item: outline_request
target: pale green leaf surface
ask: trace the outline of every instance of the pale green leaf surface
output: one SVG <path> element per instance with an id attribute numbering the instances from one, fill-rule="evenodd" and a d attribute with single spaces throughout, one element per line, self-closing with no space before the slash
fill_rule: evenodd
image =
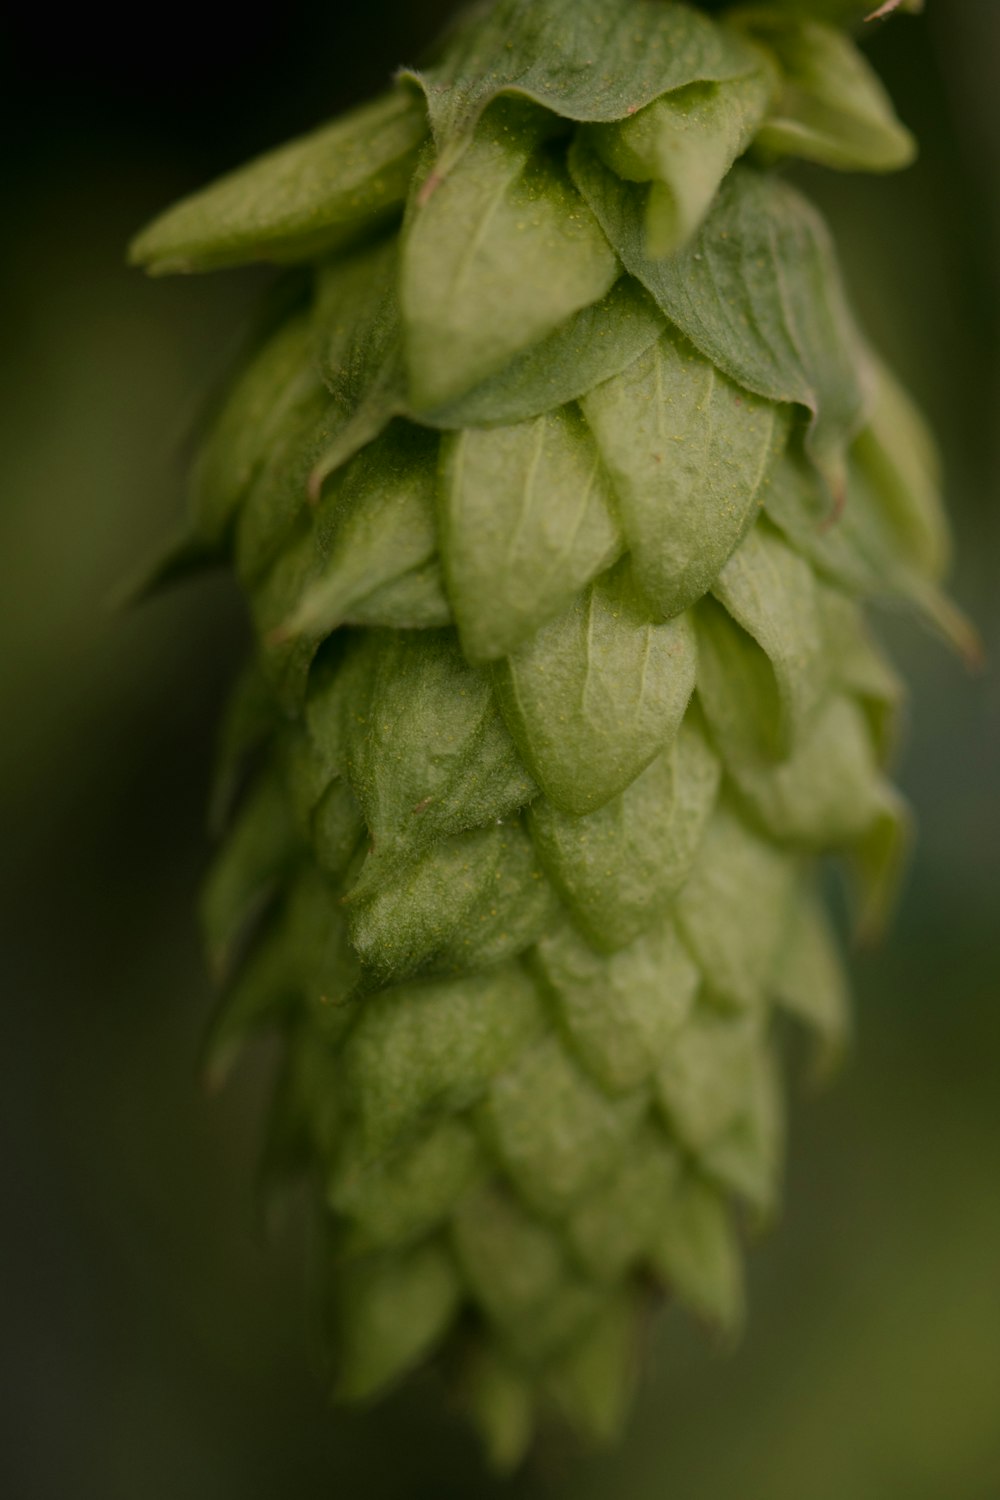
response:
<path id="1" fill-rule="evenodd" d="M 782 86 L 756 140 L 764 151 L 797 156 L 840 170 L 886 172 L 910 165 L 916 153 L 915 140 L 897 118 L 885 88 L 850 38 L 841 31 L 813 19 L 792 17 L 754 8 L 733 18 L 775 54 L 782 70 Z"/>
<path id="2" fill-rule="evenodd" d="M 662 1128 L 651 1118 L 641 1125 L 625 1157 L 599 1190 L 585 1198 L 567 1219 L 566 1230 L 571 1248 L 587 1275 L 600 1282 L 615 1283 L 644 1258 L 656 1241 L 669 1207 L 673 1186 L 681 1168 L 680 1155 Z"/>
<path id="3" fill-rule="evenodd" d="M 535 799 L 528 812 L 529 827 L 543 865 L 589 939 L 603 949 L 613 951 L 634 939 L 663 911 L 687 878 L 705 825 L 715 801 L 721 773 L 718 759 L 711 749 L 693 711 L 688 711 L 672 746 L 654 760 L 622 793 L 591 814 L 576 817 L 560 811 L 544 798 Z"/>
<path id="4" fill-rule="evenodd" d="M 669 619 L 705 593 L 758 514 L 762 482 L 785 432 L 782 409 L 737 387 L 674 332 L 665 332 L 659 341 L 617 376 L 593 389 L 582 400 L 583 411 L 613 483 L 631 556 L 633 572 L 652 609 Z"/>
<path id="5" fill-rule="evenodd" d="M 572 602 L 579 590 L 620 555 L 623 545 L 606 476 L 588 430 L 576 409 L 563 408 L 514 426 L 464 432 L 444 441 L 440 507 L 441 546 L 448 586 L 464 650 L 472 661 L 487 661 L 508 655 Z"/>
<path id="6" fill-rule="evenodd" d="M 458 834 L 435 845 L 408 868 L 375 881 L 362 870 L 361 889 L 371 891 L 350 905 L 351 936 L 370 986 L 393 983 L 418 973 L 466 973 L 513 956 L 530 946 L 552 919 L 556 898 L 540 869 L 531 840 L 518 822 Z"/>
<path id="7" fill-rule="evenodd" d="M 828 230 L 813 206 L 782 179 L 738 165 L 728 174 L 699 233 L 672 257 L 656 261 L 647 256 L 644 242 L 642 188 L 619 180 L 579 138 L 569 152 L 573 178 L 627 269 L 649 290 L 665 315 L 708 358 L 733 380 L 761 397 L 802 406 L 811 414 L 810 450 L 836 497 L 842 492 L 846 448 L 864 423 L 868 404 L 859 339 L 845 299 Z"/>
<path id="8" fill-rule="evenodd" d="M 695 83 L 663 95 L 621 122 L 588 127 L 585 137 L 602 159 L 621 179 L 651 183 L 645 209 L 646 251 L 653 260 L 672 254 L 696 232 L 709 209 L 724 176 L 750 144 L 767 109 L 773 85 L 772 72 L 762 56 L 760 68 L 744 76 L 715 83 Z"/>
<path id="9" fill-rule="evenodd" d="M 717 25 L 688 6 L 656 0 L 556 0 L 501 0 L 485 11 L 474 12 L 453 35 L 439 63 L 424 73 L 404 72 L 425 90 L 434 136 L 444 155 L 443 167 L 456 157 L 488 104 L 502 92 L 518 93 L 566 118 L 582 121 L 622 119 L 659 95 L 694 82 L 738 77 L 754 68 L 754 55 L 734 32 Z"/>
<path id="10" fill-rule="evenodd" d="M 547 1385 L 565 1418 L 584 1438 L 608 1444 L 620 1434 L 638 1371 L 637 1316 L 640 1296 L 634 1288 L 624 1288 L 609 1300 L 593 1324 L 567 1352 L 556 1359 L 548 1375 Z"/>
<path id="11" fill-rule="evenodd" d="M 433 436 L 409 425 L 393 424 L 383 436 L 360 452 L 350 463 L 317 508 L 311 535 L 312 570 L 303 591 L 287 608 L 282 623 L 284 634 L 322 636 L 343 623 L 371 614 L 392 587 L 398 591 L 404 580 L 420 576 L 435 559 L 437 544 L 434 504 L 438 444 Z M 442 596 L 440 607 L 447 613 L 447 603 Z"/>
<path id="12" fill-rule="evenodd" d="M 863 708 L 853 699 L 837 693 L 825 700 L 808 732 L 801 737 L 791 755 L 778 765 L 763 767 L 741 762 L 730 769 L 744 801 L 771 837 L 783 843 L 819 850 L 845 845 L 864 836 L 881 814 L 886 788 L 879 769 L 877 753 Z"/>
<path id="13" fill-rule="evenodd" d="M 650 1079 L 675 1034 L 686 1022 L 700 979 L 699 971 L 679 939 L 671 921 L 663 920 L 610 957 L 597 953 L 569 923 L 541 937 L 533 956 L 539 974 L 555 998 L 557 1011 L 570 1045 L 583 1065 L 604 1090 L 621 1094 Z"/>
<path id="14" fill-rule="evenodd" d="M 880 762 L 885 764 L 895 748 L 898 724 L 905 701 L 905 688 L 902 680 L 873 637 L 861 605 L 839 590 L 820 584 L 818 594 L 825 646 L 831 662 L 832 686 L 855 696 L 864 708 Z"/>
<path id="15" fill-rule="evenodd" d="M 347 775 L 349 737 L 355 732 L 355 725 L 366 723 L 374 663 L 380 650 L 381 636 L 379 632 L 345 632 L 324 648 L 311 673 L 305 709 L 305 720 L 308 738 L 316 768 L 312 773 L 314 783 L 320 790 L 336 777 Z"/>
<path id="16" fill-rule="evenodd" d="M 693 628 L 685 615 L 664 624 L 651 623 L 626 565 L 597 579 L 566 613 L 542 628 L 534 639 L 497 668 L 497 685 L 503 713 L 533 777 L 556 808 L 578 815 L 594 810 L 625 789 L 657 754 L 668 748 L 679 727 L 695 681 L 695 645 Z"/>
<path id="17" fill-rule="evenodd" d="M 332 408 L 320 453 L 316 455 L 309 479 L 310 496 L 317 499 L 325 479 L 381 433 L 393 416 L 404 414 L 407 405 L 402 333 L 398 300 L 399 258 L 398 236 L 336 260 L 319 270 L 313 335 L 320 369 L 331 396 Z"/>
<path id="18" fill-rule="evenodd" d="M 653 1266 L 680 1298 L 698 1313 L 728 1331 L 740 1324 L 743 1311 L 742 1262 L 730 1212 L 719 1190 L 689 1170 L 675 1184 L 669 1211 L 664 1217 L 659 1237 L 652 1254 Z"/>
<path id="19" fill-rule="evenodd" d="M 235 560 L 237 576 L 244 587 L 251 588 L 272 567 L 297 523 L 302 524 L 306 511 L 310 474 L 336 419 L 328 394 L 317 373 L 310 391 L 297 404 L 269 449 L 267 459 L 249 487 L 235 520 Z"/>
<path id="20" fill-rule="evenodd" d="M 130 260 L 158 274 L 205 270 L 263 260 L 284 262 L 310 259 L 341 246 L 381 221 L 403 202 L 427 126 L 425 107 L 409 90 L 397 89 L 259 158 L 172 207 L 137 237 L 130 248 Z"/>
<path id="21" fill-rule="evenodd" d="M 463 1362 L 459 1385 L 462 1404 L 482 1438 L 489 1462 L 500 1473 L 510 1473 L 522 1459 L 530 1443 L 535 1421 L 534 1392 L 531 1384 L 515 1366 L 487 1345 L 481 1345 Z"/>
<path id="22" fill-rule="evenodd" d="M 761 1028 L 758 1016 L 726 1014 L 704 1001 L 693 1012 L 662 1057 L 656 1080 L 657 1098 L 678 1141 L 700 1160 L 710 1145 L 748 1109 L 754 1087 L 755 1062 L 761 1043 Z"/>
<path id="23" fill-rule="evenodd" d="M 848 987 L 836 939 L 823 901 L 814 882 L 799 883 L 793 902 L 788 930 L 778 960 L 773 982 L 773 994 L 778 1003 L 817 1033 L 823 1049 L 821 1060 L 836 1060 L 843 1051 L 850 1027 L 850 1007 Z"/>
<path id="24" fill-rule="evenodd" d="M 861 465 L 854 461 L 848 466 L 846 496 L 843 508 L 834 519 L 830 516 L 824 493 L 806 460 L 789 449 L 773 468 L 764 489 L 765 512 L 819 571 L 843 589 L 872 598 L 906 605 L 942 635 L 973 666 L 982 660 L 982 646 L 974 627 L 932 580 L 918 570 L 908 558 L 909 543 L 900 530 L 897 508 L 883 498 L 882 486 L 874 485 Z"/>
<path id="25" fill-rule="evenodd" d="M 560 1238 L 497 1184 L 474 1193 L 461 1205 L 453 1224 L 453 1240 L 457 1260 L 477 1302 L 493 1324 L 500 1341 L 520 1363 L 548 1362 L 555 1350 L 570 1343 L 595 1317 L 606 1295 L 574 1271 Z"/>
<path id="26" fill-rule="evenodd" d="M 301 408 L 313 414 L 321 384 L 312 355 L 312 332 L 307 314 L 289 317 L 264 343 L 234 383 L 197 456 L 192 475 L 190 500 L 194 534 L 209 546 L 221 543 L 237 510 L 257 476 L 270 464 L 274 450 L 290 432 L 294 440 L 299 431 Z"/>
<path id="27" fill-rule="evenodd" d="M 486 1140 L 500 1159 L 524 1200 L 543 1216 L 559 1216 L 601 1179 L 627 1150 L 649 1098 L 643 1089 L 612 1099 L 588 1078 L 556 1035 L 548 1035 L 524 1051 L 494 1082 L 476 1114 Z"/>
<path id="28" fill-rule="evenodd" d="M 654 342 L 663 330 L 663 319 L 649 295 L 631 278 L 621 276 L 604 298 L 580 310 L 540 342 L 516 356 L 495 375 L 454 402 L 430 412 L 421 412 L 421 421 L 447 430 L 510 425 L 542 415 L 581 397 L 594 386 L 621 371 Z"/>
<path id="29" fill-rule="evenodd" d="M 499 821 L 528 802 L 537 791 L 525 771 L 495 701 L 489 675 L 466 664 L 452 632 L 382 633 L 371 663 L 371 693 L 364 723 L 353 722 L 348 741 L 348 774 L 363 809 L 373 842 L 372 865 L 392 868 L 400 857 L 411 857 L 446 836 Z"/>
<path id="30" fill-rule="evenodd" d="M 698 647 L 698 676 L 697 697 L 715 745 L 727 766 L 744 763 L 752 765 L 775 760 L 788 751 L 788 730 L 773 666 L 755 640 L 711 597 L 706 597 L 694 608 Z"/>
<path id="31" fill-rule="evenodd" d="M 785 1108 L 777 1059 L 771 1049 L 761 1048 L 752 1058 L 748 1096 L 743 1111 L 706 1149 L 699 1161 L 700 1168 L 709 1176 L 738 1195 L 765 1221 L 773 1216 L 779 1199 L 785 1142 Z"/>
<path id="32" fill-rule="evenodd" d="M 815 579 L 810 567 L 765 520 L 753 528 L 722 569 L 711 590 L 731 617 L 762 649 L 772 672 L 779 713 L 773 727 L 773 742 L 777 755 L 789 753 L 812 719 L 825 685 L 823 639 Z M 710 701 L 702 694 L 708 712 Z"/>
<path id="33" fill-rule="evenodd" d="M 941 498 L 941 463 L 932 434 L 910 396 L 881 362 L 876 361 L 875 401 L 869 422 L 854 444 L 854 456 L 877 496 L 902 555 L 924 576 L 939 581 L 947 571 L 951 558 L 949 529 Z"/>
<path id="34" fill-rule="evenodd" d="M 433 558 L 428 562 L 389 580 L 351 608 L 345 623 L 361 626 L 396 629 L 419 630 L 440 628 L 451 623 L 452 617 L 446 593 L 443 572 L 439 559 Z"/>
<path id="35" fill-rule="evenodd" d="M 678 925 L 701 969 L 713 996 L 742 1009 L 760 1005 L 763 999 L 784 937 L 797 870 L 789 856 L 755 835 L 725 802 L 718 805 L 707 827 L 693 870 L 674 905 Z"/>
<path id="36" fill-rule="evenodd" d="M 396 1142 L 403 1142 L 422 1120 L 465 1109 L 484 1093 L 497 1073 L 503 1070 L 544 1027 L 545 1017 L 535 983 L 517 963 L 509 963 L 457 980 L 404 985 L 366 999 L 356 1008 L 357 1020 L 343 1047 L 341 1066 L 342 1091 L 358 1136 L 353 1155 L 366 1160 L 377 1158 Z"/>
<path id="37" fill-rule="evenodd" d="M 417 412 L 442 406 L 474 388 L 522 351 L 546 337 L 582 308 L 604 296 L 620 273 L 620 265 L 589 209 L 573 188 L 562 166 L 543 147 L 552 121 L 526 105 L 510 101 L 500 104 L 484 119 L 462 160 L 430 196 L 417 196 L 403 236 L 400 296 L 411 404 Z"/>
<path id="38" fill-rule="evenodd" d="M 336 1390 L 340 1399 L 363 1400 L 375 1395 L 420 1363 L 445 1335 L 460 1305 L 463 1290 L 457 1267 L 444 1244 L 431 1241 L 402 1255 L 397 1253 L 338 1268 L 333 1281 L 336 1293 L 339 1372 Z"/>
<path id="39" fill-rule="evenodd" d="M 908 803 L 888 782 L 881 786 L 881 806 L 862 836 L 856 840 L 850 852 L 850 860 L 857 887 L 858 900 L 857 929 L 862 941 L 874 941 L 881 937 L 897 899 L 913 837 L 913 819 Z"/>
<path id="40" fill-rule="evenodd" d="M 437 1228 L 452 1212 L 461 1197 L 489 1168 L 474 1130 L 458 1117 L 444 1117 L 430 1124 L 393 1153 L 374 1162 L 354 1160 L 348 1150 L 339 1154 L 327 1183 L 327 1204 L 348 1223 L 341 1226 L 343 1248 L 349 1256 L 402 1247 Z"/>

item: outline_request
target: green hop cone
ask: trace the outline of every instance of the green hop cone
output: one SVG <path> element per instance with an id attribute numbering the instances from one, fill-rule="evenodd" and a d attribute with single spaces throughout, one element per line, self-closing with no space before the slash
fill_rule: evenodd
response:
<path id="1" fill-rule="evenodd" d="M 256 345 L 231 390 L 195 468 L 190 530 L 163 570 L 219 559 L 236 569 L 259 643 L 224 723 L 216 805 L 227 830 L 204 893 L 204 925 L 223 996 L 209 1040 L 209 1070 L 220 1078 L 248 1033 L 270 1027 L 284 1040 L 268 1155 L 273 1171 L 308 1169 L 322 1186 L 339 1395 L 366 1401 L 432 1357 L 439 1358 L 499 1464 L 516 1462 L 548 1407 L 589 1436 L 612 1436 L 624 1417 L 646 1310 L 665 1290 L 726 1331 L 741 1319 L 739 1225 L 771 1216 L 779 1193 L 783 1129 L 782 1038 L 791 1017 L 835 1056 L 848 1026 L 844 978 L 819 889 L 830 855 L 850 870 L 861 927 L 876 928 L 889 903 L 907 838 L 907 810 L 884 773 L 901 687 L 868 631 L 868 600 L 906 607 L 971 652 L 971 632 L 939 589 L 948 553 L 933 446 L 909 399 L 864 343 L 847 306 L 826 225 L 774 164 L 796 155 L 839 168 L 885 170 L 910 161 L 913 143 L 853 42 L 805 4 L 713 15 L 664 0 L 500 0 L 462 19 L 427 72 L 403 72 L 385 97 L 246 167 L 168 212 L 136 240 L 133 258 L 154 272 L 207 269 L 260 259 L 297 264 L 283 319 Z"/>

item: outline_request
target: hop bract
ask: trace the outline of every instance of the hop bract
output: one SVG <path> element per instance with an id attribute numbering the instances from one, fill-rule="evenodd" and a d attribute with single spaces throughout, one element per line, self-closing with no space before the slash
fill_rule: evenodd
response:
<path id="1" fill-rule="evenodd" d="M 900 688 L 865 624 L 868 599 L 901 603 L 963 643 L 967 628 L 939 591 L 948 553 L 933 448 L 919 416 L 852 322 L 823 220 L 775 166 L 789 157 L 878 172 L 908 163 L 913 143 L 848 36 L 787 6 L 716 17 L 661 0 L 501 0 L 461 22 L 427 73 L 403 73 L 385 96 L 244 168 L 170 211 L 136 240 L 134 258 L 154 271 L 203 270 L 261 259 L 295 265 L 284 317 L 253 349 L 199 458 L 183 558 L 225 561 L 246 591 L 259 643 L 224 725 L 218 796 L 228 827 L 203 900 L 209 948 L 225 992 L 209 1045 L 217 1075 L 252 1029 L 276 1028 L 285 1044 L 270 1145 L 272 1166 L 310 1169 L 324 1191 L 339 1393 L 367 1399 L 438 1353 L 499 1463 L 515 1461 L 547 1406 L 589 1435 L 611 1435 L 623 1418 L 644 1310 L 665 1290 L 726 1329 L 741 1316 L 739 1222 L 774 1210 L 782 1155 L 781 1028 L 793 1016 L 835 1053 L 847 1027 L 844 983 L 817 881 L 830 853 L 852 872 L 862 924 L 879 922 L 906 841 L 906 810 L 884 775 Z"/>

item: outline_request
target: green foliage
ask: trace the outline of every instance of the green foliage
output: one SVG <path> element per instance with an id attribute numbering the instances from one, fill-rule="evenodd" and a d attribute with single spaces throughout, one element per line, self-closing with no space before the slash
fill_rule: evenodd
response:
<path id="1" fill-rule="evenodd" d="M 845 450 L 862 425 L 866 410 L 858 337 L 845 301 L 827 229 L 813 208 L 790 185 L 773 176 L 739 166 L 725 180 L 699 234 L 670 258 L 658 261 L 648 258 L 642 231 L 642 190 L 614 176 L 578 137 L 569 155 L 574 179 L 628 271 L 647 287 L 667 319 L 734 382 L 761 396 L 802 406 L 811 416 L 811 450 L 833 486 L 841 487 Z"/>
<path id="2" fill-rule="evenodd" d="M 696 82 L 655 99 L 642 110 L 615 124 L 592 127 L 585 137 L 608 167 L 623 180 L 651 184 L 646 204 L 646 249 L 649 257 L 656 260 L 672 253 L 695 233 L 709 209 L 724 176 L 755 137 L 766 112 L 774 82 L 766 54 L 761 54 L 759 67 L 743 76 L 719 82 Z"/>
<path id="3" fill-rule="evenodd" d="M 618 263 L 594 219 L 573 189 L 562 165 L 544 148 L 552 118 L 532 107 L 515 101 L 498 103 L 487 114 L 463 158 L 432 192 L 418 193 L 403 239 L 400 293 L 411 399 L 417 411 L 432 410 L 461 396 L 501 369 L 511 357 L 548 335 L 573 314 L 605 295 L 620 272 Z"/>
<path id="4" fill-rule="evenodd" d="M 636 576 L 650 607 L 670 619 L 705 593 L 756 517 L 761 486 L 785 429 L 781 409 L 733 384 L 680 338 L 668 332 L 618 376 L 594 387 L 583 400 L 583 409 L 613 483 Z"/>
<path id="5" fill-rule="evenodd" d="M 598 454 L 578 411 L 566 406 L 515 426 L 466 431 L 444 443 L 441 524 L 441 547 L 462 646 L 470 660 L 481 662 L 508 656 L 550 620 L 563 613 L 584 586 L 621 554 L 623 542 L 614 512 L 615 502 Z"/>
<path id="6" fill-rule="evenodd" d="M 874 73 L 850 39 L 831 27 L 810 19 L 794 19 L 756 7 L 735 17 L 755 39 L 767 45 L 779 61 L 782 79 L 779 95 L 757 135 L 757 143 L 764 152 L 797 156 L 841 170 L 893 171 L 911 164 L 917 148 L 911 134 L 897 121 L 890 99 Z"/>
<path id="7" fill-rule="evenodd" d="M 168 211 L 132 242 L 130 259 L 158 274 L 232 266 L 263 259 L 283 262 L 309 260 L 340 247 L 384 220 L 404 199 L 426 129 L 426 116 L 418 101 L 406 90 L 398 89 L 342 118 L 243 167 Z"/>
<path id="8" fill-rule="evenodd" d="M 908 813 L 884 773 L 901 691 L 865 624 L 869 599 L 906 603 L 972 652 L 972 634 L 940 589 L 949 554 L 933 445 L 913 406 L 857 335 L 822 219 L 768 164 L 777 153 L 881 171 L 908 158 L 910 142 L 853 44 L 808 6 L 742 11 L 723 22 L 669 0 L 500 0 L 462 20 L 432 67 L 378 102 L 241 172 L 159 220 L 133 252 L 155 270 L 265 258 L 308 260 L 297 303 L 248 357 L 196 465 L 190 533 L 166 566 L 228 555 L 248 596 L 257 649 L 223 732 L 215 804 L 228 830 L 204 894 L 205 935 L 226 987 L 205 1051 L 209 1077 L 219 1079 L 248 1035 L 271 1026 L 285 1043 L 268 1160 L 272 1171 L 306 1167 L 322 1185 L 341 1396 L 367 1400 L 439 1349 L 497 1464 L 517 1462 L 543 1410 L 602 1440 L 619 1430 L 635 1371 L 636 1329 L 658 1287 L 726 1330 L 743 1310 L 736 1208 L 766 1220 L 778 1204 L 784 1135 L 781 1022 L 795 1017 L 834 1058 L 848 1033 L 845 977 L 819 892 L 830 855 L 852 872 L 863 930 L 884 918 L 907 842 Z"/>
<path id="9" fill-rule="evenodd" d="M 692 83 L 736 78 L 753 69 L 753 56 L 734 33 L 713 25 L 689 6 L 654 0 L 621 0 L 612 8 L 598 0 L 499 0 L 483 14 L 472 14 L 458 30 L 438 64 L 424 73 L 405 72 L 425 89 L 435 140 L 441 150 L 466 144 L 486 106 L 502 92 L 523 95 L 568 120 L 590 121 L 622 119 L 660 95 Z"/>
<path id="10" fill-rule="evenodd" d="M 621 565 L 596 580 L 561 617 L 540 629 L 529 643 L 507 659 L 497 674 L 496 685 L 504 717 L 535 780 L 556 807 L 574 814 L 591 813 L 622 791 L 671 742 L 680 725 L 695 682 L 695 642 L 692 627 L 684 615 L 662 624 L 650 621 L 627 565 Z"/>

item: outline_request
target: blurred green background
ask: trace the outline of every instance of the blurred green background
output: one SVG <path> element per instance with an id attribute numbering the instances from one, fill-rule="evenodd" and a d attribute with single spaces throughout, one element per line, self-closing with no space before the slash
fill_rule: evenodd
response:
<path id="1" fill-rule="evenodd" d="M 107 595 L 177 520 L 196 413 L 231 361 L 262 280 L 253 275 L 153 284 L 122 268 L 124 242 L 159 207 L 229 165 L 368 93 L 435 33 L 447 0 L 370 0 L 354 7 L 289 0 L 260 12 L 182 1 L 118 34 L 87 7 L 59 21 L 39 6 L 7 18 L 0 401 L 0 834 L 3 856 L 0 945 L 4 997 L 2 1247 L 4 1393 L 0 1478 L 14 1500 L 293 1500 L 336 1493 L 443 1500 L 501 1493 L 429 1377 L 362 1417 L 332 1411 L 325 1394 L 303 1215 L 271 1235 L 262 1226 L 253 1180 L 269 1073 L 265 1049 L 218 1100 L 204 1098 L 197 1083 L 198 1042 L 211 1002 L 195 929 L 195 887 L 209 849 L 202 816 L 215 718 L 247 633 L 231 586 L 209 578 L 122 618 L 106 610 Z M 650 1348 L 648 1377 L 622 1447 L 607 1455 L 554 1443 L 506 1491 L 516 1497 L 722 1500 L 987 1500 L 1000 1495 L 1000 676 L 972 677 L 937 643 L 893 621 L 889 631 L 915 691 L 900 779 L 920 810 L 921 837 L 900 917 L 887 947 L 857 958 L 858 1049 L 832 1091 L 795 1090 L 785 1221 L 753 1250 L 748 1333 L 736 1353 L 720 1352 L 681 1316 L 666 1315 Z M 933 0 L 925 18 L 894 22 L 872 38 L 871 53 L 924 146 L 919 166 L 890 181 L 807 176 L 833 218 L 855 300 L 876 342 L 905 374 L 941 432 L 959 548 L 955 589 L 1000 661 L 1000 111 L 1000 7 L 995 0 Z"/>

